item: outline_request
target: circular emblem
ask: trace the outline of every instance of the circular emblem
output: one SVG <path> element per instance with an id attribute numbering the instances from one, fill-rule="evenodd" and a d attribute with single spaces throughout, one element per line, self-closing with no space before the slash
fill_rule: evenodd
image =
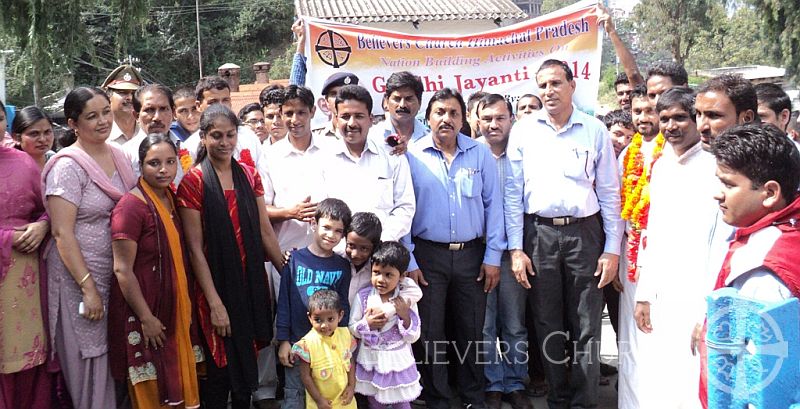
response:
<path id="1" fill-rule="evenodd" d="M 713 387 L 738 399 L 746 398 L 761 391 L 775 380 L 781 369 L 782 363 L 788 356 L 788 343 L 775 319 L 767 313 L 758 315 L 748 322 L 742 319 L 742 313 L 735 311 L 735 307 L 730 306 L 719 309 L 707 321 L 709 348 L 708 377 L 709 388 Z M 762 357 L 760 361 L 752 358 L 757 353 Z M 739 319 L 730 319 L 735 316 Z M 712 354 L 712 349 L 717 352 Z"/>
<path id="2" fill-rule="evenodd" d="M 130 82 L 132 78 L 132 77 L 129 72 L 128 74 L 127 72 L 123 75 L 123 79 L 128 82 Z"/>
<path id="3" fill-rule="evenodd" d="M 320 34 L 315 45 L 315 50 L 322 62 L 335 68 L 338 68 L 345 65 L 349 59 L 352 50 L 350 46 L 343 36 L 331 30 L 327 30 Z"/>
<path id="4" fill-rule="evenodd" d="M 348 75 L 347 77 L 345 77 L 344 81 L 343 81 L 345 85 L 349 85 L 351 83 L 351 79 Z"/>

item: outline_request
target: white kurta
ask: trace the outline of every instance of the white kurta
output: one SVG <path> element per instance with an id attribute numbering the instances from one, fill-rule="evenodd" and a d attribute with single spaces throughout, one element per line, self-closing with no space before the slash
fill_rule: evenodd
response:
<path id="1" fill-rule="evenodd" d="M 679 158 L 668 144 L 665 148 L 662 158 L 655 164 L 650 183 L 650 196 L 651 200 L 646 245 L 638 257 L 641 267 L 635 300 L 651 302 L 651 321 L 654 331 L 650 334 L 638 333 L 639 405 L 643 408 L 699 408 L 698 388 L 700 363 L 699 357 L 691 355 L 690 342 L 693 327 L 701 321 L 705 311 L 704 297 L 713 287 L 714 278 L 707 271 L 709 236 L 715 224 L 718 205 L 713 196 L 719 189 L 719 182 L 715 176 L 716 162 L 712 155 L 702 150 L 699 142 Z"/>
<path id="2" fill-rule="evenodd" d="M 636 409 L 640 407 L 638 397 L 638 380 L 639 382 L 637 359 L 638 345 L 637 338 L 640 334 L 636 326 L 634 318 L 635 298 L 637 283 L 629 281 L 627 277 L 628 262 L 626 253 L 628 234 L 623 237 L 622 248 L 623 253 L 620 258 L 619 272 L 620 280 L 623 284 L 623 291 L 620 295 L 619 317 L 618 370 L 618 408 L 623 409 Z M 643 140 L 641 150 L 643 157 L 643 162 L 649 165 L 652 161 L 653 151 L 656 145 L 656 138 L 649 141 Z M 628 147 L 619 156 L 620 175 L 624 173 L 625 165 L 624 160 Z M 630 232 L 632 228 L 630 222 L 626 222 L 626 233 Z"/>

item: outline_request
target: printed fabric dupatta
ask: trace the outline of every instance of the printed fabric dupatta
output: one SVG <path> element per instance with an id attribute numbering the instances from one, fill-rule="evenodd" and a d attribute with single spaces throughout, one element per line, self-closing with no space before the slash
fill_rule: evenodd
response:
<path id="1" fill-rule="evenodd" d="M 58 160 L 63 157 L 68 157 L 76 161 L 87 173 L 92 181 L 110 198 L 117 203 L 129 189 L 136 185 L 137 180 L 129 161 L 121 149 L 108 145 L 111 151 L 114 164 L 116 169 L 126 188 L 124 191 L 120 191 L 112 184 L 111 180 L 108 176 L 92 157 L 84 151 L 76 147 L 72 146 L 62 149 L 46 163 L 42 173 L 42 194 L 45 195 L 46 190 L 45 186 L 47 175 Z M 46 204 L 46 197 L 43 198 Z"/>

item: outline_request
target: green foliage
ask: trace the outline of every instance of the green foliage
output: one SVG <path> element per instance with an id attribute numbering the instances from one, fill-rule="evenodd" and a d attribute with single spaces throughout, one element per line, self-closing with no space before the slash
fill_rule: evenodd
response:
<path id="1" fill-rule="evenodd" d="M 712 23 L 709 27 L 699 33 L 696 45 L 691 51 L 686 62 L 687 69 L 698 69 L 728 66 L 737 66 L 757 64 L 766 65 L 774 65 L 778 63 L 768 51 L 773 47 L 761 30 L 758 16 L 752 7 L 744 6 L 735 10 L 729 18 L 725 8 L 722 4 L 714 4 L 709 11 Z"/>
<path id="2" fill-rule="evenodd" d="M 199 76 L 195 16 L 195 0 L 62 0 L 57 7 L 44 0 L 0 0 L 0 34 L 5 34 L 9 41 L 2 41 L 4 50 L 12 47 L 16 50 L 9 60 L 7 92 L 9 101 L 21 106 L 33 103 L 34 97 L 31 92 L 35 84 L 41 96 L 54 94 L 54 98 L 63 96 L 63 90 L 72 85 L 100 85 L 107 75 L 127 56 L 135 57 L 145 80 L 175 87 L 194 84 Z M 218 66 L 230 62 L 242 66 L 242 82 L 253 82 L 252 64 L 259 61 L 271 61 L 276 58 L 285 59 L 285 50 L 291 47 L 291 27 L 294 12 L 292 0 L 202 0 L 200 6 L 200 28 L 204 75 L 215 74 Z M 284 76 L 280 68 L 271 72 L 271 78 L 288 77 L 288 67 Z M 39 105 L 49 103 L 40 97 Z"/>
<path id="3" fill-rule="evenodd" d="M 761 16 L 762 27 L 769 42 L 777 45 L 773 50 L 773 55 L 782 62 L 783 66 L 787 69 L 787 75 L 795 82 L 800 82 L 800 7 L 798 7 L 797 0 L 750 0 Z"/>
<path id="4" fill-rule="evenodd" d="M 270 72 L 270 78 L 289 78 L 294 55 L 296 51 L 296 45 L 290 42 L 282 54 L 273 60 Z"/>
<path id="5" fill-rule="evenodd" d="M 568 6 L 574 4 L 580 0 L 542 0 L 541 13 L 546 14 Z"/>
<path id="6" fill-rule="evenodd" d="M 708 10 L 715 4 L 722 0 L 643 0 L 633 9 L 633 19 L 643 47 L 658 50 L 668 50 L 674 61 L 684 64 L 692 49 L 696 45 L 699 33 L 706 27 L 711 26 L 711 19 Z"/>
<path id="7" fill-rule="evenodd" d="M 616 66 L 612 63 L 603 65 L 601 69 L 601 76 L 598 95 L 598 101 L 602 106 L 617 108 L 616 101 L 615 92 L 613 84 L 616 79 L 617 73 Z"/>

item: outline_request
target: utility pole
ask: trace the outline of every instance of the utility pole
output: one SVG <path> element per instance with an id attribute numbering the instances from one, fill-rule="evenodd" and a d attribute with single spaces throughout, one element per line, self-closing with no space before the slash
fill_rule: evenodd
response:
<path id="1" fill-rule="evenodd" d="M 6 96 L 6 55 L 9 55 L 13 53 L 13 50 L 0 50 L 0 99 L 3 103 L 7 103 Z"/>
<path id="2" fill-rule="evenodd" d="M 203 66 L 202 59 L 201 44 L 200 31 L 199 8 L 199 0 L 195 0 L 196 6 L 196 25 L 197 35 L 198 53 L 199 75 L 200 78 L 203 78 Z"/>

